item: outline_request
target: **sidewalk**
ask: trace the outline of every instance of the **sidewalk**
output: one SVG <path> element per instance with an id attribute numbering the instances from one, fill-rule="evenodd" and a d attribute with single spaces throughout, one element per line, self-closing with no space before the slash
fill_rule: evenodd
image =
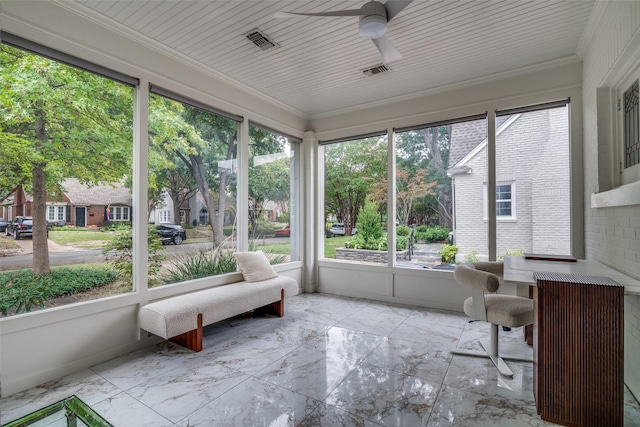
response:
<path id="1" fill-rule="evenodd" d="M 10 249 L 0 249 L 0 257 L 6 256 L 19 255 L 28 255 L 33 253 L 33 245 L 32 238 L 27 238 L 16 240 L 9 236 L 2 234 L 0 237 L 0 242 L 5 241 L 10 241 L 18 245 L 18 248 Z M 50 253 L 55 252 L 67 252 L 75 250 L 72 246 L 62 246 L 57 244 L 50 240 L 48 240 L 48 249 Z"/>

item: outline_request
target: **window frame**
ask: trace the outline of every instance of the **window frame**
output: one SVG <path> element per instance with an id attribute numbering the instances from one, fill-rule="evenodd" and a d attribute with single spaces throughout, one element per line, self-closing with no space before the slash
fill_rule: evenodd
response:
<path id="1" fill-rule="evenodd" d="M 622 83 L 615 87 L 615 92 L 617 99 L 615 110 L 615 126 L 616 130 L 615 135 L 617 136 L 615 144 L 615 163 L 617 164 L 618 186 L 640 181 L 640 162 L 627 167 L 626 165 L 627 135 L 625 131 L 626 124 L 625 105 L 625 94 L 635 84 L 640 84 L 640 66 L 631 72 L 629 76 L 622 81 Z M 636 119 L 640 124 L 640 108 L 636 108 L 637 115 Z"/>
<path id="2" fill-rule="evenodd" d="M 512 222 L 517 220 L 516 211 L 516 181 L 497 181 L 496 184 L 496 220 L 504 222 Z M 498 205 L 501 201 L 498 197 L 498 187 L 510 185 L 511 197 L 509 200 L 511 204 L 511 215 L 498 215 Z M 488 221 L 488 184 L 486 181 L 483 185 L 483 217 L 484 221 Z"/>

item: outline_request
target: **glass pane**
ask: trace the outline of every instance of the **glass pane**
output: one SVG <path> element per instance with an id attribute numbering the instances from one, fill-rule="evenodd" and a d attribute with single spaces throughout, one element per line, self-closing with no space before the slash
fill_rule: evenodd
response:
<path id="1" fill-rule="evenodd" d="M 387 179 L 387 137 L 383 136 L 342 142 L 324 146 L 325 185 L 325 222 L 324 257 L 351 262 L 387 264 Z"/>
<path id="2" fill-rule="evenodd" d="M 397 227 L 398 241 L 405 235 L 406 247 L 398 247 L 397 266 L 409 268 L 429 268 L 451 270 L 456 261 L 474 260 L 487 255 L 487 225 L 482 210 L 487 167 L 486 140 L 487 136 L 485 119 L 408 131 L 396 134 L 396 180 Z"/>
<path id="3" fill-rule="evenodd" d="M 0 159 L 0 250 L 7 256 L 0 257 L 0 311 L 5 316 L 132 291 L 130 249 L 123 257 L 125 268 L 119 268 L 101 252 L 117 240 L 119 231 L 111 230 L 104 214 L 108 203 L 132 204 L 131 186 L 133 134 L 133 88 L 87 72 L 2 44 L 0 55 L 0 127 L 2 131 L 2 155 Z M 122 229 L 130 232 L 132 226 L 128 222 Z"/>
<path id="4" fill-rule="evenodd" d="M 236 271 L 233 253 L 236 247 L 236 184 L 238 123 L 194 107 L 157 95 L 152 94 L 150 98 L 149 115 L 149 204 L 145 213 L 149 221 L 149 286 L 157 286 Z"/>
<path id="5" fill-rule="evenodd" d="M 251 250 L 263 250 L 273 264 L 299 260 L 299 226 L 297 201 L 299 181 L 298 165 L 299 153 L 299 144 L 290 142 L 288 138 L 251 125 L 249 131 L 250 137 L 249 154 L 249 241 Z"/>
<path id="6" fill-rule="evenodd" d="M 500 183 L 509 182 L 514 192 L 509 194 L 503 191 L 498 192 L 497 200 L 510 199 L 510 203 L 497 203 L 496 248 L 498 259 L 505 255 L 517 255 L 526 252 L 569 255 L 571 251 L 570 238 L 570 173 L 569 125 L 568 106 L 496 118 L 496 180 Z"/>

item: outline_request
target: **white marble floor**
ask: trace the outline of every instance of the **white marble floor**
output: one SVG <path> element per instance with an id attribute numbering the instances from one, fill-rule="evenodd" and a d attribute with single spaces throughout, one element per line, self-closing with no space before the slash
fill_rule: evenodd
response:
<path id="1" fill-rule="evenodd" d="M 512 380 L 501 377 L 488 359 L 450 355 L 451 347 L 475 348 L 477 339 L 488 336 L 488 323 L 469 322 L 465 316 L 455 313 L 318 294 L 303 294 L 286 300 L 285 318 L 245 315 L 205 328 L 204 350 L 198 353 L 167 343 L 152 346 L 0 400 L 1 422 L 5 423 L 71 395 L 75 394 L 115 426 L 131 427 L 196 426 L 450 426 L 537 426 L 554 425 L 540 419 L 536 414 L 532 388 L 532 364 L 508 362 L 515 374 Z M 501 333 L 501 347 L 512 352 L 532 352 L 523 341 L 521 328 Z M 625 426 L 640 426 L 640 407 L 627 390 L 625 402 Z"/>

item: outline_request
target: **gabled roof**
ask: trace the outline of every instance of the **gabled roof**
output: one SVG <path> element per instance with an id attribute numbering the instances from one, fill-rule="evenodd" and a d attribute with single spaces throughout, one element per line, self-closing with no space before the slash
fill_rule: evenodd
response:
<path id="1" fill-rule="evenodd" d="M 64 180 L 62 184 L 63 191 L 74 205 L 86 206 L 93 205 L 123 205 L 132 206 L 132 195 L 128 188 L 119 183 L 110 184 L 90 185 L 80 183 L 77 179 L 70 178 Z"/>
<path id="2" fill-rule="evenodd" d="M 481 148 L 480 146 L 486 144 L 487 136 L 486 121 L 482 120 L 477 120 L 452 125 L 448 170 L 454 170 L 464 164 L 467 157 L 473 152 Z M 495 119 L 497 129 L 496 133 L 499 134 L 511 125 L 516 117 L 514 116 L 500 116 Z M 508 120 L 513 117 L 514 120 Z"/>

